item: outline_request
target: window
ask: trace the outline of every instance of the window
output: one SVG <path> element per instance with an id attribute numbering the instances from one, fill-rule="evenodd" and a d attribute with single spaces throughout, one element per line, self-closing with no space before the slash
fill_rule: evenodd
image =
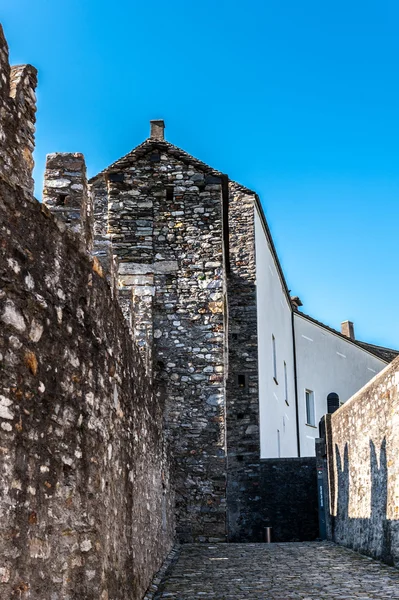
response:
<path id="1" fill-rule="evenodd" d="M 167 202 L 173 202 L 174 200 L 174 190 L 173 186 L 166 186 L 166 198 Z"/>
<path id="2" fill-rule="evenodd" d="M 68 195 L 65 193 L 60 193 L 58 196 L 56 203 L 56 206 L 63 206 L 67 204 Z"/>
<path id="3" fill-rule="evenodd" d="M 273 363 L 273 377 L 275 381 L 276 384 L 278 384 L 277 377 L 277 368 L 276 349 L 276 343 L 274 335 L 272 335 L 272 343 Z"/>
<path id="4" fill-rule="evenodd" d="M 124 173 L 122 172 L 112 172 L 108 174 L 108 179 L 110 182 L 114 182 L 116 183 L 125 181 L 124 180 Z"/>
<path id="5" fill-rule="evenodd" d="M 288 398 L 288 385 L 287 370 L 287 366 L 285 360 L 284 363 L 284 398 L 287 405 L 289 405 Z"/>
<path id="6" fill-rule="evenodd" d="M 238 374 L 237 377 L 237 383 L 238 387 L 243 388 L 247 387 L 246 386 L 246 378 L 245 374 Z"/>
<path id="7" fill-rule="evenodd" d="M 314 392 L 310 390 L 305 390 L 306 410 L 306 424 L 315 427 L 315 415 L 314 396 Z"/>

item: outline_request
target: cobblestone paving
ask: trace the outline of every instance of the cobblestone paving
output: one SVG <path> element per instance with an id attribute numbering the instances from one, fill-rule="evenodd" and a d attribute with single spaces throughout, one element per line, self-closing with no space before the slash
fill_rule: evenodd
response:
<path id="1" fill-rule="evenodd" d="M 327 542 L 310 542 L 308 543 L 261 544 L 189 544 L 182 546 L 177 560 L 168 571 L 156 595 L 156 599 L 183 600 L 202 599 L 223 600 L 284 600 L 299 599 L 304 600 L 325 599 L 358 600 L 399 598 L 399 570 Z"/>

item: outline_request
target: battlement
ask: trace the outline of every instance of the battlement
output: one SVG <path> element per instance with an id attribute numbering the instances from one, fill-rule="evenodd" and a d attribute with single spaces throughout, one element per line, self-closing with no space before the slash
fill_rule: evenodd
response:
<path id="1" fill-rule="evenodd" d="M 88 250 L 92 248 L 93 229 L 92 222 L 93 214 L 91 196 L 88 191 L 85 159 L 82 153 L 53 153 L 47 155 L 43 191 L 43 201 L 57 218 L 65 222 L 75 233 L 79 234 Z"/>
<path id="2" fill-rule="evenodd" d="M 33 195 L 33 181 L 32 174 L 34 163 L 33 159 L 35 126 L 37 71 L 32 65 L 26 65 L 10 66 L 8 47 L 1 24 L 0 26 L 0 126 L 0 177 L 13 187 L 21 188 L 29 195 Z"/>

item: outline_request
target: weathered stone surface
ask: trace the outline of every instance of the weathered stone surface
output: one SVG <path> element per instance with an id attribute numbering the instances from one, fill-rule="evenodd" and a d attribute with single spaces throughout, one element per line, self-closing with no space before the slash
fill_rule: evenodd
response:
<path id="1" fill-rule="evenodd" d="M 202 598 L 216 600 L 321 600 L 356 600 L 398 598 L 399 580 L 399 571 L 333 544 L 312 542 L 308 543 L 266 544 L 190 544 L 182 546 L 177 560 L 159 585 L 157 599 L 196 600 Z"/>
<path id="2" fill-rule="evenodd" d="M 262 541 L 266 524 L 263 519 L 263 499 L 259 491 L 261 465 L 260 460 L 258 375 L 257 315 L 256 294 L 255 233 L 255 196 L 230 181 L 228 219 L 229 225 L 230 269 L 227 292 L 229 323 L 228 352 L 229 375 L 226 388 L 226 410 L 228 461 L 227 495 L 229 541 Z M 237 375 L 245 376 L 245 387 L 238 386 Z"/>
<path id="3" fill-rule="evenodd" d="M 80 247 L 78 238 L 68 230 L 60 231 L 59 224 L 43 205 L 12 188 L 0 178 L 0 276 L 2 283 L 0 294 L 0 531 L 0 598 L 39 598 L 46 600 L 114 598 L 140 600 L 171 545 L 174 533 L 173 498 L 169 481 L 169 460 L 163 433 L 164 397 L 159 393 L 155 394 L 116 298 L 94 263 Z"/>
<path id="4" fill-rule="evenodd" d="M 174 457 L 174 482 L 177 492 L 178 535 L 181 540 L 226 539 L 225 493 L 226 476 L 224 428 L 224 345 L 225 327 L 223 305 L 225 274 L 223 267 L 222 188 L 219 176 L 206 181 L 205 164 L 202 169 L 188 161 L 182 161 L 168 145 L 160 140 L 147 140 L 135 158 L 113 166 L 104 175 L 107 188 L 108 204 L 105 218 L 104 179 L 101 175 L 92 183 L 95 215 L 99 217 L 108 238 L 119 261 L 119 296 L 150 375 L 153 366 L 154 384 L 165 391 L 166 403 L 165 417 Z"/>
<path id="5" fill-rule="evenodd" d="M 328 534 L 330 538 L 339 543 L 399 567 L 399 377 L 399 359 L 396 359 L 332 415 L 327 415 L 323 429 L 326 436 L 326 464 L 328 468 L 328 479 L 325 484 L 329 489 L 329 510 L 327 516 Z"/>
<path id="6" fill-rule="evenodd" d="M 30 65 L 21 65 L 10 67 L 8 59 L 8 47 L 3 32 L 2 26 L 0 25 L 0 158 L 0 176 L 13 187 L 22 187 L 25 193 L 33 194 L 33 185 L 32 172 L 34 164 L 33 158 L 35 123 L 36 101 L 35 90 L 37 82 L 37 70 Z"/>
<path id="7" fill-rule="evenodd" d="M 81 153 L 54 153 L 47 155 L 43 191 L 43 202 L 57 218 L 66 224 L 68 228 L 80 236 L 87 250 L 91 250 L 93 243 L 93 210 L 91 196 L 88 191 L 85 160 Z"/>

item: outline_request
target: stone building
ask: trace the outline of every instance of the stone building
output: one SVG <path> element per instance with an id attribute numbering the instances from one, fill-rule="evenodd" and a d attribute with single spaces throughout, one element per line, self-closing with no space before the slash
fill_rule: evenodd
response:
<path id="1" fill-rule="evenodd" d="M 274 541 L 311 540 L 318 536 L 315 443 L 318 419 L 354 393 L 398 353 L 357 341 L 350 321 L 338 333 L 299 311 L 300 299 L 290 297 L 258 195 L 164 140 L 164 121 L 152 121 L 150 138 L 87 182 L 85 159 L 80 153 L 48 154 L 42 204 L 33 197 L 32 154 L 34 147 L 36 70 L 30 65 L 9 67 L 7 45 L 0 25 L 0 280 L 0 517 L 0 597 L 72 598 L 141 600 L 177 536 L 179 541 L 264 541 L 264 526 L 273 526 Z M 373 413 L 372 395 L 367 395 L 367 411 Z M 384 395 L 379 401 L 389 413 Z"/>
<path id="2" fill-rule="evenodd" d="M 360 388 L 396 354 L 355 340 L 353 335 L 337 332 L 299 312 L 300 299 L 290 297 L 259 198 L 256 193 L 240 185 L 165 140 L 163 120 L 152 121 L 150 138 L 89 181 L 94 215 L 94 252 L 107 273 L 114 268 L 113 256 L 117 258 L 118 292 L 122 308 L 133 330 L 150 378 L 166 399 L 166 424 L 175 459 L 174 479 L 177 491 L 178 533 L 180 540 L 259 539 L 262 534 L 262 498 L 259 493 L 263 459 L 313 456 L 318 421 L 327 410 L 327 394 L 337 393 L 342 403 Z M 50 155 L 45 179 L 44 200 L 57 189 L 52 168 L 59 155 Z M 62 157 L 57 174 L 60 198 L 65 196 L 62 186 L 71 184 L 67 163 L 63 172 Z"/>

